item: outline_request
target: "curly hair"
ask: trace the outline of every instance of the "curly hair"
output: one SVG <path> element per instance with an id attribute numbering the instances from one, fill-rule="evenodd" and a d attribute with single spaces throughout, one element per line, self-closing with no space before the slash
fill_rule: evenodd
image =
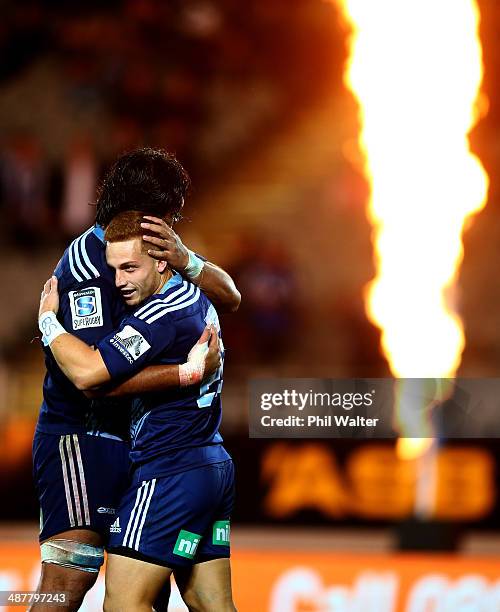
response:
<path id="1" fill-rule="evenodd" d="M 142 148 L 120 155 L 106 175 L 99 189 L 96 206 L 96 224 L 106 227 L 115 215 L 121 212 L 133 210 L 163 218 L 170 215 L 173 222 L 178 221 L 185 197 L 190 186 L 190 177 L 175 156 L 162 149 Z"/>

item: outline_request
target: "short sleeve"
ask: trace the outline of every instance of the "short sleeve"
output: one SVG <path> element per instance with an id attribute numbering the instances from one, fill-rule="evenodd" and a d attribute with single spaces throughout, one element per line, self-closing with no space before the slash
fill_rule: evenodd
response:
<path id="1" fill-rule="evenodd" d="M 157 360 L 158 356 L 172 346 L 175 340 L 175 327 L 167 317 L 163 317 L 160 321 L 150 324 L 131 315 L 125 319 L 119 329 L 105 337 L 97 346 L 112 379 L 130 376 Z"/>

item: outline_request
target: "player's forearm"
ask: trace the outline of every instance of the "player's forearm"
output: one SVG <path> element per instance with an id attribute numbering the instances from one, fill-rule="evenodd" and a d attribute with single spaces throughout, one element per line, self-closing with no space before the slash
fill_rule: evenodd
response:
<path id="1" fill-rule="evenodd" d="M 231 276 L 221 268 L 210 262 L 206 261 L 200 274 L 191 281 L 201 288 L 207 296 L 221 311 L 230 312 L 235 312 L 239 307 L 241 300 L 241 296 Z"/>
<path id="2" fill-rule="evenodd" d="M 110 376 L 100 353 L 95 351 L 77 337 L 69 334 L 57 319 L 56 314 L 59 308 L 58 282 L 57 277 L 53 276 L 45 284 L 41 295 L 40 302 L 38 325 L 41 332 L 44 346 L 49 347 L 56 361 L 63 372 L 79 390 L 83 390 L 100 385 L 110 380 Z"/>
<path id="3" fill-rule="evenodd" d="M 180 383 L 178 365 L 157 365 L 147 367 L 130 378 L 115 386 L 106 385 L 86 392 L 89 397 L 116 397 L 132 395 L 137 395 L 147 392 L 158 392 L 179 387 Z"/>
<path id="4" fill-rule="evenodd" d="M 89 389 L 96 386 L 106 383 L 110 380 L 110 376 L 99 352 L 92 349 L 77 337 L 67 333 L 60 335 L 51 342 L 50 348 L 55 359 L 62 371 L 77 388 L 81 390 Z"/>

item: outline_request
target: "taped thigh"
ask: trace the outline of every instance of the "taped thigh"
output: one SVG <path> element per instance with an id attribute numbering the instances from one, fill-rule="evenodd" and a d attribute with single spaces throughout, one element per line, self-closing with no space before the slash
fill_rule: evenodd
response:
<path id="1" fill-rule="evenodd" d="M 42 562 L 48 563 L 92 573 L 97 573 L 104 560 L 104 551 L 103 547 L 93 545 L 66 539 L 54 539 L 44 542 L 41 546 L 41 558 Z"/>

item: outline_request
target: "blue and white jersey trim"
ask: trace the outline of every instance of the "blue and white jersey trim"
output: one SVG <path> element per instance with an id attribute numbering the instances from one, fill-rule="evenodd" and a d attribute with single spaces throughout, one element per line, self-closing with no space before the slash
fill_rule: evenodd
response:
<path id="1" fill-rule="evenodd" d="M 170 312 L 179 310 L 187 307 L 195 303 L 199 299 L 200 295 L 200 289 L 197 287 L 192 298 L 177 304 L 172 304 L 167 308 L 158 312 L 154 315 L 145 320 L 148 323 L 152 323 L 166 314 Z"/>
<path id="2" fill-rule="evenodd" d="M 168 297 L 164 298 L 158 298 L 153 300 L 149 302 L 145 305 L 137 310 L 133 315 L 139 318 L 144 318 L 143 314 L 144 315 L 153 310 L 156 309 L 156 305 L 164 305 L 171 302 L 177 298 L 182 299 L 184 294 L 187 292 L 189 284 L 187 281 L 184 281 L 179 289 L 171 293 Z M 155 306 L 155 308 L 151 307 Z"/>
<path id="3" fill-rule="evenodd" d="M 151 411 L 147 411 L 136 421 L 131 423 L 130 432 L 131 439 L 134 444 L 146 419 L 150 415 Z"/>
<path id="4" fill-rule="evenodd" d="M 184 281 L 179 289 L 173 292 L 163 299 L 159 298 L 153 300 L 135 312 L 133 315 L 149 324 L 150 324 L 170 312 L 182 309 L 196 302 L 200 296 L 200 291 L 198 287 L 186 281 Z"/>
<path id="5" fill-rule="evenodd" d="M 71 271 L 75 279 L 79 282 L 99 277 L 100 274 L 96 267 L 91 262 L 87 252 L 86 241 L 88 236 L 94 231 L 94 227 L 92 227 L 83 234 L 72 242 L 69 247 L 68 252 L 69 262 Z"/>
<path id="6" fill-rule="evenodd" d="M 90 430 L 86 432 L 86 434 L 92 436 L 105 438 L 123 442 L 124 442 L 123 438 L 120 437 L 116 435 L 105 432 L 98 430 Z"/>

